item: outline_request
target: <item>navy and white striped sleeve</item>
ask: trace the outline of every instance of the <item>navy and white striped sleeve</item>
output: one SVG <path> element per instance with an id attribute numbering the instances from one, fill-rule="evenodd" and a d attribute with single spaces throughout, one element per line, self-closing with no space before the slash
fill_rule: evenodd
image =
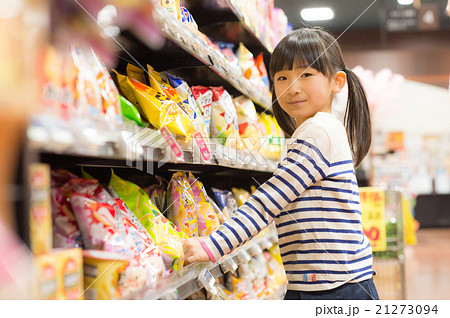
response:
<path id="1" fill-rule="evenodd" d="M 317 181 L 327 177 L 330 165 L 329 160 L 330 145 L 328 133 L 322 127 L 312 126 L 305 130 L 296 137 L 291 138 L 286 155 L 270 179 L 260 186 L 244 205 L 240 207 L 234 217 L 229 219 L 208 237 L 203 240 L 202 245 L 213 261 L 217 260 L 245 242 L 270 224 L 274 218 L 284 210 L 286 206 L 300 196 L 300 194 Z"/>

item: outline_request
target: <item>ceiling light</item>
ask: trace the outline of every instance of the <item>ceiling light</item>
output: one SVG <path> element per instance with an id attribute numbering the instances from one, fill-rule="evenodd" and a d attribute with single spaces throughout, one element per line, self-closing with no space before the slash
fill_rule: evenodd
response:
<path id="1" fill-rule="evenodd" d="M 397 0 L 398 4 L 403 5 L 409 5 L 413 4 L 414 0 Z"/>
<path id="2" fill-rule="evenodd" d="M 300 14 L 303 20 L 308 21 L 317 21 L 330 20 L 334 18 L 334 12 L 331 8 L 327 7 L 322 7 L 318 8 L 306 8 L 301 10 Z"/>

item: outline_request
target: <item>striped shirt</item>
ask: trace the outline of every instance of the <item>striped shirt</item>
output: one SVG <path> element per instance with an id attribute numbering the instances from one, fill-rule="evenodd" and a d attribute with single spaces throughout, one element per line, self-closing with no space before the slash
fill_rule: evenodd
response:
<path id="1" fill-rule="evenodd" d="M 362 230 L 359 194 L 350 148 L 344 126 L 332 114 L 320 112 L 299 126 L 289 140 L 281 162 L 271 178 L 259 187 L 255 192 L 237 212 L 235 216 L 228 220 L 202 242 L 202 246 L 214 262 L 237 247 L 243 244 L 274 221 L 278 232 L 280 252 L 288 280 L 288 290 L 313 291 L 326 290 L 338 287 L 348 282 L 354 283 L 372 278 L 372 249 Z"/>

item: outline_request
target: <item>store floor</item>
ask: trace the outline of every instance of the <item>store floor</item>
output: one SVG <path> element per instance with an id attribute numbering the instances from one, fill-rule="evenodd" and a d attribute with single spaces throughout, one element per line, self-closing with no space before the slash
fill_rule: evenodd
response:
<path id="1" fill-rule="evenodd" d="M 428 300 L 437 299 L 450 299 L 450 227 L 443 229 L 420 229 L 417 234 L 418 243 L 414 246 L 407 246 L 405 250 L 406 297 L 407 300 L 424 299 Z"/>

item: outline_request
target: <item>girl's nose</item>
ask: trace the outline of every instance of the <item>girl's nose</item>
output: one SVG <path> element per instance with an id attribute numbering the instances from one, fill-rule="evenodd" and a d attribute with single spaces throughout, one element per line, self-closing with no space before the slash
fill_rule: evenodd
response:
<path id="1" fill-rule="evenodd" d="M 300 84 L 298 80 L 294 80 L 290 85 L 288 92 L 292 95 L 296 95 L 300 94 L 301 90 Z"/>

